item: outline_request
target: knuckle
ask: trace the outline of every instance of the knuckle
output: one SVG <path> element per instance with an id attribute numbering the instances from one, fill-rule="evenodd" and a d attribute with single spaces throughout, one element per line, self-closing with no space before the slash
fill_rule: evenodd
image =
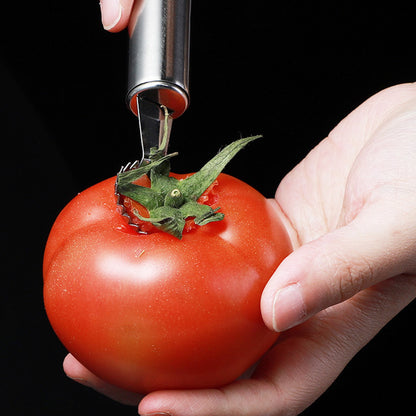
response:
<path id="1" fill-rule="evenodd" d="M 371 262 L 363 257 L 354 260 L 342 258 L 338 258 L 338 265 L 335 270 L 335 274 L 333 279 L 335 287 L 334 288 L 335 293 L 338 293 L 338 302 L 344 301 L 350 298 L 357 293 L 371 285 L 374 279 L 374 271 Z"/>

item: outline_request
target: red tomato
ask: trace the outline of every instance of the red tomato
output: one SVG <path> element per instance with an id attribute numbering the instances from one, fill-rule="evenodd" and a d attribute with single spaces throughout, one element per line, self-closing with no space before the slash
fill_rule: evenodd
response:
<path id="1" fill-rule="evenodd" d="M 217 205 L 226 216 L 223 220 L 192 229 L 180 240 L 161 231 L 145 235 L 137 233 L 120 214 L 115 203 L 113 178 L 103 181 L 79 194 L 62 210 L 51 231 L 44 256 L 44 302 L 51 325 L 64 345 L 78 360 L 99 377 L 122 388 L 143 393 L 160 389 L 206 388 L 224 385 L 234 380 L 261 357 L 275 342 L 277 334 L 267 329 L 262 320 L 260 309 L 260 299 L 264 287 L 274 271 L 291 250 L 289 238 L 273 207 L 262 195 L 245 183 L 228 175 L 220 174 L 215 188 Z"/>

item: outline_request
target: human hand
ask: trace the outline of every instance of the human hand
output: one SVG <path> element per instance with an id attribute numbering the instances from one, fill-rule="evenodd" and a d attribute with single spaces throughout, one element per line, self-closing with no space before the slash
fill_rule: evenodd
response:
<path id="1" fill-rule="evenodd" d="M 239 380 L 221 389 L 153 392 L 141 400 L 138 410 L 142 416 L 159 412 L 172 415 L 277 415 L 298 414 L 323 393 L 351 359 L 383 326 L 416 297 L 416 163 L 416 84 L 404 84 L 385 90 L 369 99 L 345 119 L 296 167 L 283 180 L 276 193 L 276 207 L 280 209 L 296 245 L 294 252 L 285 259 L 264 290 L 261 306 L 264 320 L 269 327 L 279 330 L 290 328 L 281 335 L 277 343 L 261 360 L 250 379 Z M 119 401 L 132 404 L 139 403 L 141 396 L 121 391 L 100 380 L 79 364 L 71 355 L 63 363 L 67 375 Z M 287 293 L 278 290 L 289 286 Z"/>
<path id="2" fill-rule="evenodd" d="M 291 172 L 284 178 L 276 193 L 276 199 L 297 236 L 298 249 L 283 262 L 265 289 L 262 300 L 263 316 L 268 326 L 280 332 L 299 324 L 318 312 L 353 297 L 357 293 L 388 279 L 403 274 L 416 275 L 416 140 L 416 84 L 403 84 L 383 91 L 368 100 L 345 119 Z"/>
<path id="3" fill-rule="evenodd" d="M 111 32 L 119 32 L 127 27 L 132 13 L 133 5 L 135 2 L 134 0 L 100 0 L 101 16 L 103 27 L 107 30 Z M 139 0 L 135 3 L 139 4 L 143 0 Z"/>

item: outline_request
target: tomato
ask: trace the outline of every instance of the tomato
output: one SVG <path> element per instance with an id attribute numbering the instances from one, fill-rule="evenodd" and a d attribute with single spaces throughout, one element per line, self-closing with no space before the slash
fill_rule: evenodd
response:
<path id="1" fill-rule="evenodd" d="M 121 215 L 115 202 L 114 189 L 115 177 L 95 185 L 76 196 L 58 216 L 49 236 L 44 257 L 44 299 L 47 315 L 54 330 L 66 348 L 84 365 L 99 377 L 122 388 L 143 393 L 161 389 L 206 388 L 221 386 L 233 381 L 260 358 L 275 342 L 278 334 L 269 330 L 263 323 L 260 310 L 260 299 L 264 287 L 274 271 L 291 250 L 290 240 L 272 204 L 251 186 L 229 175 L 220 174 L 215 185 L 215 202 L 224 215 L 224 220 L 190 228 L 180 240 L 162 231 L 140 234 Z"/>

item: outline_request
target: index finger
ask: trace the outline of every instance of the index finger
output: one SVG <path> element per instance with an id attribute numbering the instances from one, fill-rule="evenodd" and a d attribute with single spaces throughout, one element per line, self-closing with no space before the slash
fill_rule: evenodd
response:
<path id="1" fill-rule="evenodd" d="M 134 1 L 135 0 L 100 0 L 101 17 L 102 23 L 105 30 L 112 32 L 118 32 L 126 28 L 128 25 L 130 18 Z"/>

